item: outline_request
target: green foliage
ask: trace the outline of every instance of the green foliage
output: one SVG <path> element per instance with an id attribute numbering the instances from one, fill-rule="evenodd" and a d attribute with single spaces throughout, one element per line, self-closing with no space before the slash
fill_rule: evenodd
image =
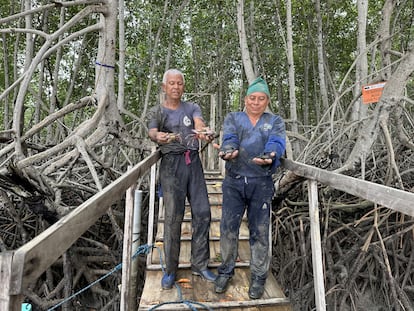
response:
<path id="1" fill-rule="evenodd" d="M 236 0 L 210 0 L 192 1 L 179 12 L 182 1 L 148 1 L 132 0 L 125 2 L 126 49 L 125 88 L 125 107 L 138 115 L 142 112 L 148 93 L 150 105 L 157 103 L 163 74 L 167 65 L 182 70 L 186 78 L 186 91 L 190 93 L 202 93 L 215 94 L 218 103 L 220 119 L 229 111 L 242 108 L 243 98 L 247 83 L 242 64 L 237 26 Z M 286 3 L 280 0 L 272 1 L 245 0 L 245 23 L 251 55 L 254 59 L 257 72 L 268 80 L 272 96 L 272 109 L 289 118 L 289 97 L 287 77 L 288 71 L 286 57 Z M 314 121 L 320 99 L 317 70 L 317 34 L 315 6 L 314 2 L 292 1 L 293 47 L 297 106 L 299 118 L 304 119 L 305 108 L 309 109 L 309 118 Z M 321 2 L 321 8 L 325 59 L 328 76 L 328 90 L 331 101 L 357 56 L 356 32 L 358 19 L 356 3 L 343 1 Z M 62 46 L 56 102 L 58 106 L 67 103 L 68 89 L 73 85 L 72 101 L 94 92 L 94 70 L 98 36 L 94 33 Z M 412 21 L 413 1 L 398 2 L 393 15 L 391 49 L 403 54 L 414 35 Z M 1 62 L 6 59 L 9 84 L 14 80 L 14 72 L 20 73 L 23 69 L 25 50 L 25 34 L 9 33 L 3 36 L 4 44 L 0 50 Z M 56 53 L 52 53 L 44 62 L 43 70 L 38 72 L 31 86 L 32 94 L 39 94 L 45 106 L 40 112 L 44 117 L 49 111 L 50 93 L 39 91 L 39 84 L 54 84 L 53 73 L 57 60 Z M 33 14 L 33 28 L 49 33 L 60 28 L 61 10 L 56 8 L 49 11 Z M 369 3 L 367 23 L 367 45 L 377 39 L 377 33 L 382 15 L 381 11 L 384 0 Z M 19 11 L 20 7 L 15 1 L 0 0 L 0 16 L 8 16 Z M 75 25 L 70 31 L 72 33 L 99 21 L 99 15 L 95 15 Z M 373 74 L 381 65 L 378 53 L 367 52 Z M 83 6 L 72 6 L 65 10 L 64 21 L 69 21 Z M 0 66 L 0 91 L 6 88 L 6 66 Z M 25 20 L 21 19 L 2 25 L 2 29 L 23 25 Z M 356 76 L 350 72 L 343 88 L 352 86 Z M 40 98 L 29 97 L 26 114 L 32 118 L 30 105 Z M 35 35 L 35 52 L 44 42 L 44 38 Z M 345 110 L 352 98 L 352 93 L 342 98 Z M 80 56 L 81 62 L 80 70 L 75 73 L 72 69 Z M 209 106 L 209 100 L 199 98 L 203 106 Z M 10 104 L 16 93 L 8 97 Z M 51 3 L 45 0 L 43 4 Z"/>

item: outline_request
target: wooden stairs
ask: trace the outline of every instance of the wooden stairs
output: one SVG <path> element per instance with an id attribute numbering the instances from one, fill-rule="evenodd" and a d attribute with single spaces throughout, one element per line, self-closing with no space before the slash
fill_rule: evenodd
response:
<path id="1" fill-rule="evenodd" d="M 261 310 L 288 311 L 293 310 L 289 301 L 285 296 L 276 279 L 270 274 L 265 286 L 265 292 L 262 298 L 257 300 L 251 300 L 247 294 L 250 280 L 249 265 L 250 254 L 248 236 L 247 220 L 244 220 L 240 229 L 239 250 L 239 261 L 237 262 L 235 274 L 226 292 L 222 294 L 215 293 L 213 284 L 191 274 L 190 252 L 191 234 L 191 215 L 189 206 L 187 206 L 182 228 L 180 262 L 176 285 L 170 290 L 163 290 L 160 285 L 163 272 L 160 259 L 163 260 L 162 244 L 163 236 L 163 207 L 161 199 L 158 215 L 157 231 L 155 239 L 157 247 L 153 249 L 147 262 L 145 285 L 141 296 L 138 310 L 190 310 L 189 304 L 197 310 L 211 309 L 216 310 L 230 310 L 257 311 Z M 209 265 L 216 274 L 216 268 L 220 263 L 220 226 L 222 194 L 221 190 L 222 176 L 217 172 L 205 172 L 211 208 L 212 219 L 210 233 L 210 252 L 211 256 Z"/>

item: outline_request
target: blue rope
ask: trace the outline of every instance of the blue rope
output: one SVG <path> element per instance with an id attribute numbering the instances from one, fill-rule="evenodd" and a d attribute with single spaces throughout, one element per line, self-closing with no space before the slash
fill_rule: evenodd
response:
<path id="1" fill-rule="evenodd" d="M 154 248 L 156 248 L 159 254 L 160 265 L 163 273 L 163 274 L 167 273 L 165 271 L 165 269 L 163 264 L 162 253 L 159 247 L 155 245 L 154 244 Z"/>
<path id="2" fill-rule="evenodd" d="M 166 305 L 179 304 L 181 303 L 187 305 L 191 310 L 196 311 L 197 311 L 197 307 L 196 309 L 193 305 L 197 305 L 205 309 L 210 310 L 214 310 L 209 307 L 199 302 L 194 301 L 190 300 L 185 300 L 181 298 L 183 298 L 182 295 L 181 287 L 176 283 L 175 282 L 175 286 L 177 289 L 178 294 L 179 298 L 177 301 L 171 302 L 167 302 L 161 303 L 150 308 L 149 311 L 155 310 L 156 309 L 162 306 Z"/>
<path id="3" fill-rule="evenodd" d="M 193 311 L 197 311 L 197 308 L 193 305 L 197 305 L 205 309 L 213 311 L 213 309 L 201 303 L 189 300 L 182 299 L 182 293 L 181 288 L 176 282 L 175 284 L 177 290 L 179 298 L 177 301 L 171 302 L 165 302 L 154 306 L 149 309 L 149 311 L 154 310 L 164 305 L 179 304 L 181 303 L 186 305 Z M 109 272 L 96 280 L 84 288 L 70 296 L 61 301 L 60 303 L 49 309 L 46 311 L 51 311 L 56 309 L 62 305 L 93 286 L 112 274 L 116 272 L 122 268 L 122 262 L 116 266 Z M 146 245 L 148 244 L 139 246 L 135 253 L 133 254 L 132 258 L 133 260 L 141 254 L 148 254 L 152 248 L 156 248 L 159 253 L 160 263 L 163 274 L 165 274 L 165 269 L 163 264 L 162 253 L 158 246 L 154 245 Z"/>
<path id="4" fill-rule="evenodd" d="M 97 61 L 95 63 L 100 66 L 107 68 L 115 69 L 115 66 L 110 65 L 101 63 Z"/>
<path id="5" fill-rule="evenodd" d="M 80 290 L 72 295 L 66 298 L 58 304 L 51 308 L 46 311 L 50 311 L 54 310 L 75 297 L 93 286 L 98 283 L 102 280 L 121 269 L 122 267 L 122 263 L 121 263 L 116 266 L 109 272 L 96 280 L 84 288 Z M 141 245 L 141 247 L 140 245 L 134 254 L 133 253 L 132 259 L 134 259 L 140 254 L 148 254 L 150 250 L 152 247 L 152 245 Z"/>
<path id="6" fill-rule="evenodd" d="M 153 307 L 148 310 L 150 311 L 155 310 L 155 309 L 165 305 L 179 304 L 181 303 L 187 305 L 191 310 L 195 311 L 199 310 L 197 308 L 192 305 L 198 305 L 198 306 L 208 310 L 210 310 L 212 311 L 213 309 L 201 303 L 189 300 L 179 300 L 181 301 L 172 302 L 168 302 L 162 303 Z"/>

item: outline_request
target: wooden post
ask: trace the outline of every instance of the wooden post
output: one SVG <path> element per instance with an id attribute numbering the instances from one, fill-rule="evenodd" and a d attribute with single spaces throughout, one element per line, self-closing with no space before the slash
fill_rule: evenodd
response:
<path id="1" fill-rule="evenodd" d="M 10 296 L 9 291 L 10 285 L 11 269 L 11 265 L 13 256 L 13 252 L 5 252 L 0 255 L 0 310 L 9 310 L 10 304 Z"/>
<path id="2" fill-rule="evenodd" d="M 21 311 L 21 305 L 23 301 L 23 296 L 18 294 L 19 295 L 10 295 L 10 288 L 12 273 L 12 268 L 13 252 L 2 252 L 0 255 L 0 311 Z"/>
<path id="3" fill-rule="evenodd" d="M 140 245 L 141 220 L 142 210 L 142 195 L 143 191 L 141 190 L 135 189 L 134 194 L 134 205 L 132 233 L 132 256 L 134 256 L 138 250 Z M 138 280 L 137 278 L 139 269 L 138 264 L 139 259 L 137 257 L 134 259 L 132 259 L 131 267 L 130 282 L 131 310 L 137 310 L 137 296 L 138 292 L 137 285 Z"/>
<path id="4" fill-rule="evenodd" d="M 150 173 L 150 187 L 149 192 L 150 190 L 149 202 L 148 223 L 147 239 L 147 243 L 148 245 L 152 245 L 153 241 L 153 232 L 155 217 L 155 206 L 156 184 L 156 169 L 157 165 L 155 164 L 151 166 Z M 146 265 L 148 266 L 151 264 L 152 250 L 151 248 L 151 250 L 147 256 L 147 260 Z M 151 150 L 155 150 L 155 146 L 153 146 Z"/>
<path id="5" fill-rule="evenodd" d="M 213 147 L 213 143 L 208 144 L 208 150 L 207 169 L 210 170 L 214 170 L 215 168 L 215 162 L 218 158 L 216 152 L 218 153 Z M 215 94 L 211 94 L 210 97 L 210 125 L 209 125 L 212 130 L 215 130 L 216 124 L 215 119 L 216 121 L 216 101 Z"/>
<path id="6" fill-rule="evenodd" d="M 122 276 L 121 291 L 120 311 L 136 310 L 136 304 L 134 309 L 132 299 L 136 299 L 132 296 L 130 285 L 131 270 L 132 256 L 132 226 L 134 210 L 134 197 L 135 185 L 132 185 L 126 192 L 124 231 L 123 244 Z"/>
<path id="7" fill-rule="evenodd" d="M 318 201 L 318 197 L 317 182 L 314 180 L 308 180 L 309 213 L 310 217 L 311 233 L 312 259 L 314 280 L 316 307 L 316 311 L 326 311 L 325 294 L 323 268 L 321 245 L 320 229 L 319 218 Z"/>

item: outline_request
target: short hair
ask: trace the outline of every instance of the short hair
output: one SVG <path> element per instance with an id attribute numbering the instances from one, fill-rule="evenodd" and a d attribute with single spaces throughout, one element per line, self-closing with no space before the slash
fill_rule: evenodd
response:
<path id="1" fill-rule="evenodd" d="M 166 71 L 163 76 L 162 82 L 164 85 L 167 81 L 167 77 L 169 74 L 176 75 L 181 75 L 181 76 L 183 80 L 183 84 L 185 84 L 185 79 L 183 74 L 180 70 L 176 69 L 170 69 Z"/>

